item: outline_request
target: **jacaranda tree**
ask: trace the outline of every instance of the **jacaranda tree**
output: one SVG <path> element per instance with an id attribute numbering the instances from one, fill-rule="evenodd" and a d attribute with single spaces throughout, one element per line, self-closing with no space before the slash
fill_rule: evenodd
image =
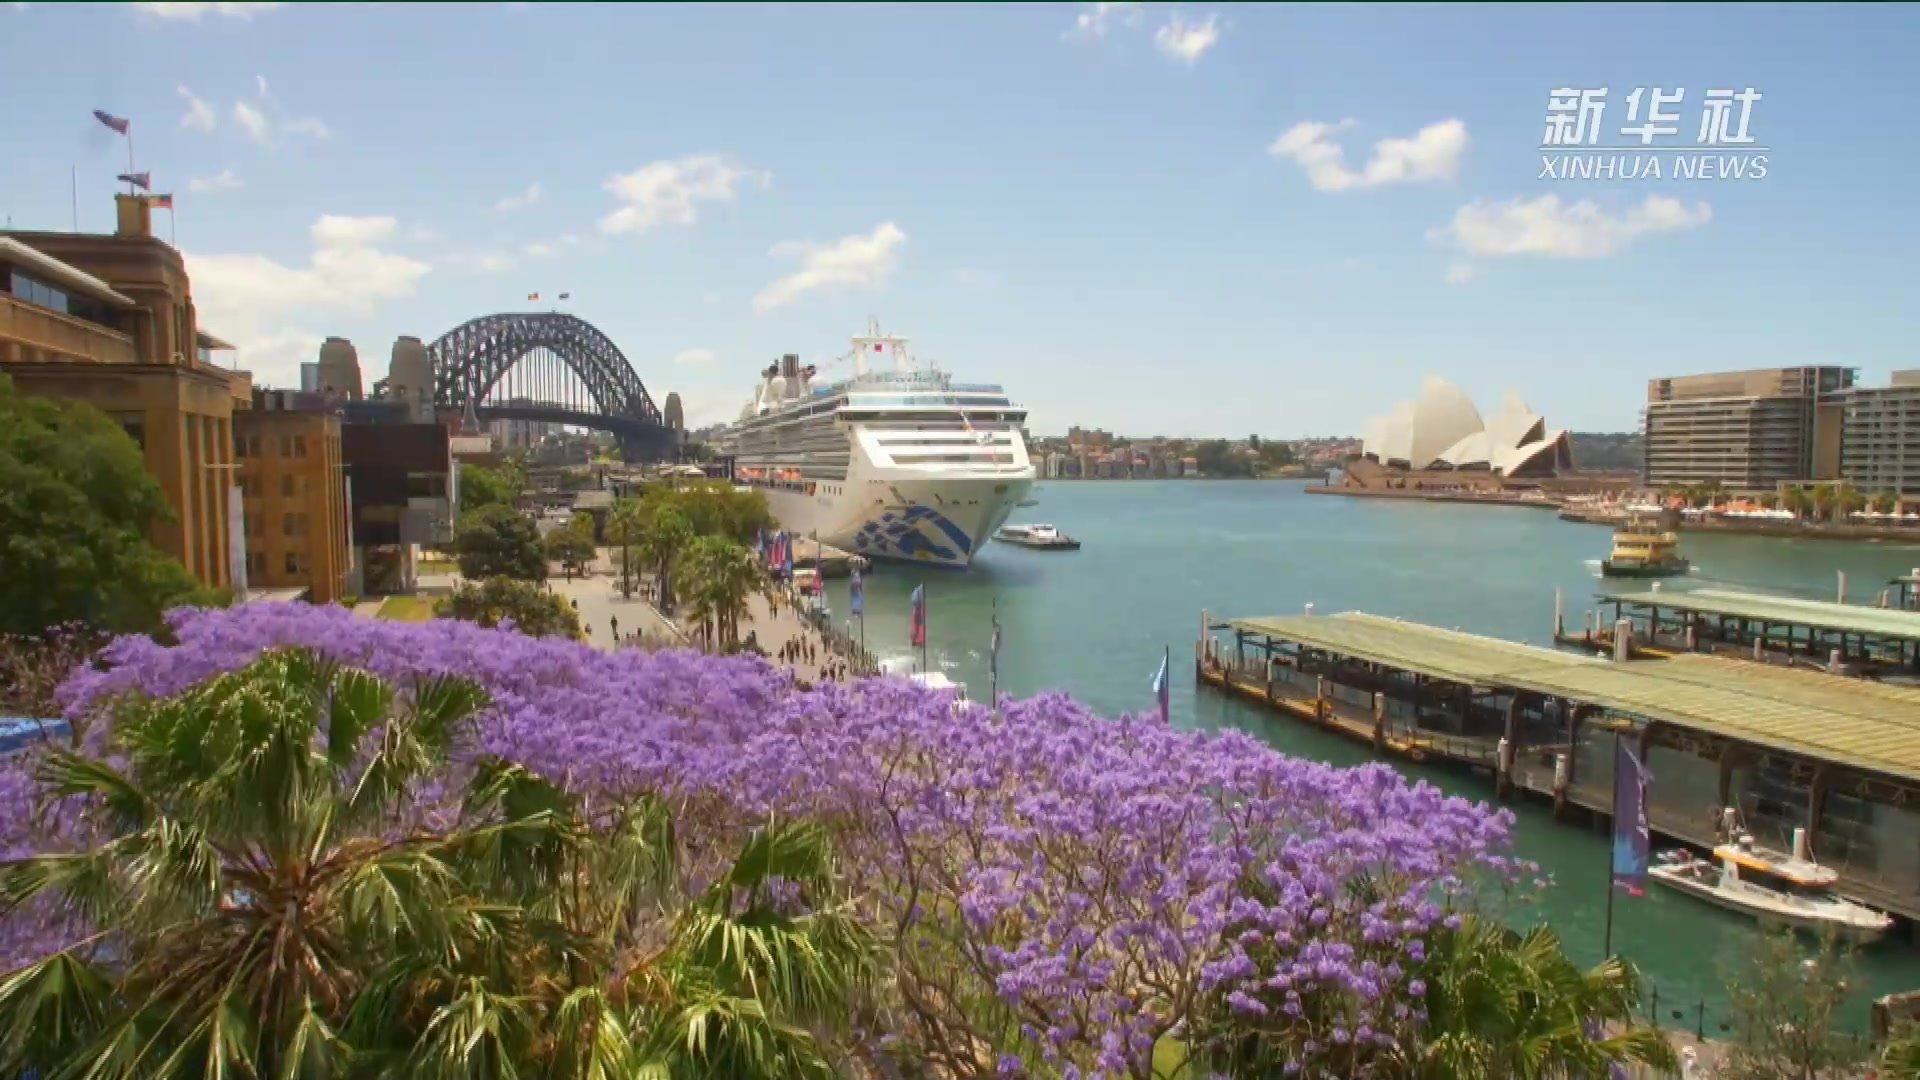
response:
<path id="1" fill-rule="evenodd" d="M 34 765 L 43 796 L 84 844 L 9 861 L 0 871 L 0 909 L 53 905 L 87 928 L 84 936 L 0 979 L 0 1073 L 168 1080 L 187 1077 L 396 1078 L 832 1077 L 836 1069 L 817 1033 L 841 1027 L 868 973 L 871 944 L 832 886 L 829 839 L 819 826 L 771 823 L 747 831 L 735 855 L 702 850 L 690 877 L 666 803 L 650 795 L 595 802 L 470 745 L 488 695 L 474 682 L 444 675 L 417 675 L 401 687 L 304 650 L 279 650 L 173 697 L 127 703 L 99 755 L 50 749 Z"/>
<path id="2" fill-rule="evenodd" d="M 1278 1076 L 1399 1077 L 1427 1044 L 1427 958 L 1484 895 L 1528 872 L 1506 854 L 1508 817 L 1375 766 L 1346 770 L 1289 758 L 1243 734 L 1177 731 L 1147 718 L 1099 718 L 1059 694 L 957 712 L 944 697 L 889 678 L 799 690 L 788 674 L 756 658 L 626 650 L 612 653 L 445 620 L 403 625 L 293 604 L 177 614 L 167 646 L 145 638 L 119 638 L 61 691 L 69 717 L 106 716 L 89 730 L 97 740 L 132 723 L 129 703 L 175 696 L 278 648 L 295 647 L 386 681 L 402 701 L 417 681 L 458 675 L 486 691 L 467 744 L 411 786 L 418 799 L 381 829 L 427 827 L 450 847 L 433 849 L 461 897 L 513 907 L 570 929 L 545 939 L 515 925 L 501 950 L 593 973 L 558 981 L 566 994 L 607 986 L 566 1013 L 569 1034 L 618 1022 L 617 1045 L 656 1047 L 661 1017 L 713 1016 L 682 980 L 678 997 L 635 975 L 606 983 L 604 973 L 713 968 L 741 931 L 696 933 L 689 911 L 728 912 L 736 923 L 833 915 L 793 948 L 845 959 L 790 993 L 755 997 L 769 1017 L 812 1040 L 775 1055 L 788 1070 L 805 1060 L 947 1077 L 1148 1078 L 1174 1048 L 1188 1053 L 1196 1077 L 1254 1043 Z M 506 1061 L 563 1015 L 545 988 L 447 963 L 414 986 L 418 1008 L 382 1007 L 399 1027 L 338 1026 L 355 1047 L 494 1045 Z M 601 847 L 600 833 L 658 835 L 648 805 L 670 806 L 681 885 L 623 910 L 659 906 L 673 916 L 599 940 L 612 898 L 573 900 L 571 884 L 619 880 L 612 872 L 568 870 L 620 852 L 636 866 L 658 842 Z M 24 907 L 0 922 L 0 968 L 37 963 L 75 939 L 117 926 L 100 907 L 77 913 Z M 0 842 L 12 856 L 83 849 L 91 835 L 33 827 L 29 805 L 51 782 L 0 762 Z M 780 829 L 814 830 L 783 842 L 819 856 L 754 877 Z M 540 810 L 577 823 L 565 837 L 525 819 Z M 711 1037 L 670 1021 L 685 1046 L 712 1046 Z M 542 1056 L 539 1075 L 575 1075 L 559 1056 Z M 483 798 L 482 765 L 513 783 Z M 451 1075 L 414 1057 L 394 1067 Z M 58 1030 L 51 1014 L 20 1030 Z"/>

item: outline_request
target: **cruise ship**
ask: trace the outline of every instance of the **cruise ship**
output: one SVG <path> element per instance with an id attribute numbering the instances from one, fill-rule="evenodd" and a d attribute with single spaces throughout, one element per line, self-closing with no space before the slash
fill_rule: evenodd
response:
<path id="1" fill-rule="evenodd" d="M 737 421 L 716 440 L 716 450 L 733 458 L 735 482 L 763 491 L 774 516 L 783 529 L 868 557 L 965 568 L 1031 489 L 1036 475 L 1021 432 L 1026 411 L 1012 403 L 1001 385 L 959 383 L 935 365 L 921 366 L 908 355 L 906 338 L 885 334 L 875 325 L 853 340 L 849 376 L 830 383 L 791 353 L 763 371 L 759 385 Z"/>

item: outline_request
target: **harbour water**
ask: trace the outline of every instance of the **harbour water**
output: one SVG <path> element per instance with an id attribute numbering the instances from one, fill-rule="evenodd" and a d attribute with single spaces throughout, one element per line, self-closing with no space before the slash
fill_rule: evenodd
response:
<path id="1" fill-rule="evenodd" d="M 1554 589 L 1564 591 L 1568 626 L 1577 628 L 1595 593 L 1611 587 L 1597 575 L 1611 539 L 1606 528 L 1565 522 L 1547 510 L 1308 496 L 1300 483 L 1280 481 L 1044 482 L 1014 521 L 1051 523 L 1085 543 L 1078 552 L 1046 552 L 991 542 L 968 574 L 883 566 L 865 579 L 867 647 L 884 658 L 920 661 L 906 646 L 911 590 L 924 583 L 928 599 L 928 663 L 986 699 L 991 618 L 1003 626 L 999 689 L 1020 696 L 1063 689 L 1106 715 L 1152 709 L 1151 679 L 1165 648 L 1172 650 L 1171 709 L 1175 725 L 1247 729 L 1287 753 L 1348 765 L 1372 759 L 1367 749 L 1194 685 L 1192 659 L 1202 607 L 1222 616 L 1360 610 L 1544 645 L 1550 644 Z M 1692 1027 L 1701 1001 L 1711 1030 L 1721 1013 L 1723 975 L 1758 933 L 1748 921 L 1656 888 L 1641 899 L 1615 899 L 1614 946 L 1638 963 L 1659 995 L 1662 1023 Z M 1851 600 L 1868 601 L 1888 580 L 1920 565 L 1920 544 L 1871 544 L 1690 534 L 1683 541 L 1695 573 L 1662 587 L 1730 586 L 1833 600 L 1839 571 L 1846 571 Z M 1541 864 L 1553 883 L 1538 900 L 1515 912 L 1516 921 L 1549 921 L 1583 962 L 1599 959 L 1605 918 L 1607 849 L 1603 836 L 1553 821 L 1541 807 L 1516 803 L 1518 853 Z M 1920 947 L 1894 943 L 1861 953 L 1852 1022 L 1864 1027 L 1866 998 L 1920 987 Z M 1407 772 L 1474 799 L 1491 797 L 1489 781 L 1401 764 Z M 846 582 L 827 586 L 836 620 L 847 613 Z"/>

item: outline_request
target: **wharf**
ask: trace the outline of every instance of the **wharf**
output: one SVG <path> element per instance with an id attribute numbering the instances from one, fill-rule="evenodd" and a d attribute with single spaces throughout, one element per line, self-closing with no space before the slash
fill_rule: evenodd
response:
<path id="1" fill-rule="evenodd" d="M 809 567 L 817 569 L 823 578 L 846 578 L 855 567 L 865 570 L 869 564 L 867 558 L 809 538 L 797 537 L 793 541 L 793 561 L 796 568 Z"/>
<path id="2" fill-rule="evenodd" d="M 1497 795 L 1533 797 L 1551 802 L 1557 816 L 1605 820 L 1612 811 L 1615 742 L 1628 739 L 1649 770 L 1648 821 L 1655 834 L 1710 849 L 1720 808 L 1735 805 L 1763 845 L 1789 850 L 1794 828 L 1805 828 L 1819 859 L 1839 872 L 1841 894 L 1912 920 L 1920 915 L 1920 712 L 1920 690 L 1695 653 L 1610 661 L 1355 612 L 1351 613 L 1204 621 L 1195 655 L 1196 681 L 1409 760 L 1461 767 L 1490 779 Z"/>
<path id="3" fill-rule="evenodd" d="M 1920 612 L 1716 589 L 1662 591 L 1657 588 L 1644 592 L 1595 595 L 1600 609 L 1612 608 L 1611 620 L 1601 611 L 1593 611 L 1579 634 L 1565 634 L 1556 621 L 1555 643 L 1611 654 L 1622 622 L 1630 634 L 1633 652 L 1657 656 L 1680 652 L 1708 652 L 1791 666 L 1814 666 L 1835 673 L 1874 676 L 1920 675 Z M 1844 574 L 1838 591 L 1845 592 Z"/>

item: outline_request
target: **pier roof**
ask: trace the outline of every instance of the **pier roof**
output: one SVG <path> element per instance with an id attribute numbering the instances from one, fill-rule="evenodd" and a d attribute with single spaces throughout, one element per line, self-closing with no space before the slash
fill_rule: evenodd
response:
<path id="1" fill-rule="evenodd" d="M 1909 780 L 1920 781 L 1920 690 L 1811 671 L 1695 654 L 1618 663 L 1351 611 L 1335 615 L 1243 619 L 1227 624 L 1236 629 L 1462 684 L 1537 692 L 1635 717 Z M 1657 594 L 1663 601 L 1683 594 Z"/>
<path id="2" fill-rule="evenodd" d="M 1511 685 L 1511 679 L 1543 667 L 1590 666 L 1603 662 L 1556 650 L 1359 612 L 1337 614 L 1264 617 L 1233 620 L 1228 624 L 1237 630 L 1295 642 L 1453 682 L 1472 685 Z"/>
<path id="3" fill-rule="evenodd" d="M 1819 629 L 1920 642 L 1920 612 L 1712 589 L 1602 594 L 1601 599 L 1634 607 L 1651 607 L 1775 623 L 1809 626 Z"/>

